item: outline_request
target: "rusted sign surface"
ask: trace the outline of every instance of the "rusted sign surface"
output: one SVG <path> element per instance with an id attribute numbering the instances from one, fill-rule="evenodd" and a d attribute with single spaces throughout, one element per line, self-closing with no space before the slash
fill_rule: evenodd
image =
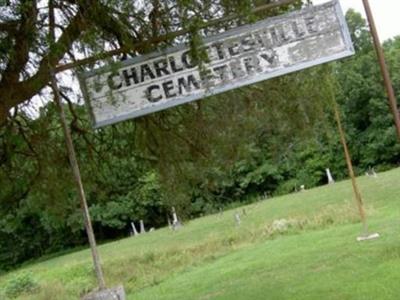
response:
<path id="1" fill-rule="evenodd" d="M 205 65 L 206 72 L 200 72 L 198 67 L 191 61 L 188 48 L 182 46 L 125 61 L 117 69 L 103 68 L 84 74 L 81 78 L 81 85 L 90 108 L 95 128 L 147 114 L 222 92 L 348 56 L 354 54 L 351 39 L 338 1 L 332 1 L 318 6 L 311 6 L 299 11 L 234 29 L 213 37 L 206 39 L 204 44 L 210 61 Z"/>

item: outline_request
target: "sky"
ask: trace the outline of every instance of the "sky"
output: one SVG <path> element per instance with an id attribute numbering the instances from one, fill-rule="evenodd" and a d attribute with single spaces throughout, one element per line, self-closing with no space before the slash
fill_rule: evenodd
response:
<path id="1" fill-rule="evenodd" d="M 400 34 L 400 19 L 399 15 L 400 9 L 400 0 L 369 0 L 377 28 L 380 39 L 382 41 Z M 350 7 L 361 13 L 365 16 L 362 0 L 339 0 L 345 13 Z M 326 0 L 313 0 L 314 4 L 318 4 L 323 3 L 328 1 Z"/>

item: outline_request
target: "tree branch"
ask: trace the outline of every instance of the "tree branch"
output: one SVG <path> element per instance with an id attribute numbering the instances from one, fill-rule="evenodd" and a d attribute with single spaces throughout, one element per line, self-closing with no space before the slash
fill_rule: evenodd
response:
<path id="1" fill-rule="evenodd" d="M 177 37 L 190 33 L 190 29 L 183 29 L 154 37 L 147 40 L 135 43 L 128 41 L 130 36 L 124 33 L 123 42 L 120 48 L 100 53 L 84 59 L 74 62 L 56 66 L 60 61 L 71 48 L 74 43 L 84 31 L 95 24 L 104 30 L 106 29 L 113 35 L 116 33 L 114 29 L 97 18 L 97 22 L 90 21 L 90 16 L 95 17 L 96 10 L 91 11 L 92 6 L 99 6 L 98 1 L 90 0 L 77 0 L 68 2 L 79 5 L 76 13 L 71 19 L 69 24 L 62 33 L 60 38 L 55 42 L 53 47 L 49 47 L 48 53 L 42 57 L 38 70 L 35 75 L 24 81 L 18 82 L 20 72 L 8 72 L 3 73 L 0 81 L 0 125 L 5 122 L 8 116 L 10 109 L 20 104 L 36 95 L 39 91 L 47 85 L 50 80 L 50 67 L 57 66 L 54 72 L 59 72 L 94 62 L 111 57 L 115 55 L 124 54 L 134 51 L 142 51 L 147 50 L 163 42 L 171 41 Z M 299 0 L 281 0 L 276 2 L 271 3 L 260 6 L 253 9 L 252 13 L 257 13 L 262 11 L 279 7 L 285 5 L 299 3 Z M 27 53 L 25 46 L 23 50 L 19 50 L 20 57 L 13 58 L 18 64 L 9 64 L 8 69 L 19 70 L 25 67 L 24 63 L 29 59 L 29 48 Z M 238 15 L 233 14 L 225 17 L 202 23 L 198 29 L 202 29 L 239 18 Z M 108 20 L 123 27 L 121 22 L 108 14 Z M 104 12 L 105 7 L 98 8 Z M 31 4 L 35 1 L 27 1 Z M 29 24 L 32 24 L 32 17 Z M 9 83 L 12 82 L 11 89 Z M 22 35 L 21 38 L 27 38 Z"/>
<path id="2" fill-rule="evenodd" d="M 94 63 L 101 60 L 117 55 L 130 52 L 137 51 L 143 49 L 149 48 L 150 46 L 159 44 L 159 43 L 171 40 L 175 38 L 189 33 L 191 31 L 188 29 L 182 29 L 177 31 L 154 37 L 145 41 L 140 42 L 133 45 L 131 47 L 127 46 L 120 47 L 120 48 L 97 54 L 96 55 L 69 63 L 57 66 L 55 70 L 56 72 L 60 72 L 81 66 Z M 252 10 L 252 13 L 258 13 L 262 11 L 296 3 L 299 0 L 284 0 L 260 6 Z M 239 18 L 239 15 L 233 14 L 228 16 L 206 22 L 200 25 L 198 29 L 203 29 L 207 27 L 213 26 Z"/>
<path id="3" fill-rule="evenodd" d="M 19 22 L 15 20 L 11 20 L 9 21 L 0 23 L 0 31 L 3 32 L 7 32 L 13 34 L 17 31 L 18 23 Z"/>
<path id="4" fill-rule="evenodd" d="M 19 79 L 20 74 L 25 67 L 29 59 L 29 53 L 31 44 L 34 39 L 35 33 L 35 26 L 38 10 L 37 12 L 36 1 L 28 1 L 24 6 L 21 13 L 21 19 L 19 22 L 20 25 L 15 34 L 14 50 L 10 51 L 11 54 L 6 68 L 2 74 L 1 81 L 0 85 L 11 85 L 16 83 Z"/>
<path id="5" fill-rule="evenodd" d="M 46 86 L 50 79 L 50 66 L 56 65 L 61 60 L 65 54 L 71 47 L 74 41 L 80 36 L 82 31 L 87 26 L 84 21 L 81 13 L 77 13 L 73 18 L 58 40 L 54 44 L 54 46 L 50 48 L 49 53 L 42 58 L 39 68 L 35 75 L 25 81 L 13 83 L 13 87 L 11 89 L 4 77 L 2 79 L 0 83 L 0 124 L 6 119 L 9 110 L 13 107 L 36 95 L 40 90 Z"/>

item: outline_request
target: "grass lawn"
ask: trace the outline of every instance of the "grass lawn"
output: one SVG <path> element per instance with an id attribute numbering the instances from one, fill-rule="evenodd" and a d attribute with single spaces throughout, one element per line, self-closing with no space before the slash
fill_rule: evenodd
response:
<path id="1" fill-rule="evenodd" d="M 342 299 L 400 299 L 400 168 L 380 174 L 378 178 L 359 177 L 362 194 L 366 204 L 370 231 L 381 233 L 381 238 L 360 243 L 355 240 L 361 230 L 350 182 L 346 181 L 298 193 L 266 200 L 230 211 L 190 221 L 179 231 L 173 232 L 166 228 L 138 237 L 125 239 L 100 246 L 99 251 L 103 262 L 107 285 L 112 286 L 123 283 L 129 299 Z M 39 286 L 34 292 L 21 294 L 17 299 L 75 299 L 95 287 L 96 283 L 93 273 L 90 251 L 85 250 L 31 264 L 0 277 L 0 300 L 22 273 Z M 242 214 L 242 222 L 240 226 L 235 225 L 234 214 L 237 210 Z M 280 228 L 274 225 L 274 220 L 285 218 L 287 226 Z"/>

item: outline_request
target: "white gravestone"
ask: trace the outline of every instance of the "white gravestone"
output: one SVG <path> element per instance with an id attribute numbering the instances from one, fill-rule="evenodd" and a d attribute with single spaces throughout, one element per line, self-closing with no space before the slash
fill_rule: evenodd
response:
<path id="1" fill-rule="evenodd" d="M 146 233 L 143 220 L 140 220 L 140 232 L 141 234 Z"/>
<path id="2" fill-rule="evenodd" d="M 180 228 L 181 226 L 181 224 L 178 218 L 174 207 L 172 207 L 172 217 L 173 215 L 172 226 L 173 230 L 176 230 Z"/>
<path id="3" fill-rule="evenodd" d="M 366 176 L 369 177 L 377 178 L 378 177 L 376 172 L 375 172 L 374 168 L 371 169 L 370 167 L 369 170 L 366 172 Z"/>
<path id="4" fill-rule="evenodd" d="M 237 226 L 240 226 L 241 222 L 241 220 L 240 215 L 237 211 L 234 216 L 235 221 Z"/>
<path id="5" fill-rule="evenodd" d="M 134 222 L 131 222 L 131 225 L 134 237 L 135 236 L 136 236 L 140 233 L 138 233 L 136 228 Z"/>
<path id="6" fill-rule="evenodd" d="M 327 176 L 328 180 L 328 184 L 332 184 L 336 182 L 334 180 L 333 178 L 329 168 L 327 168 L 326 171 Z"/>

